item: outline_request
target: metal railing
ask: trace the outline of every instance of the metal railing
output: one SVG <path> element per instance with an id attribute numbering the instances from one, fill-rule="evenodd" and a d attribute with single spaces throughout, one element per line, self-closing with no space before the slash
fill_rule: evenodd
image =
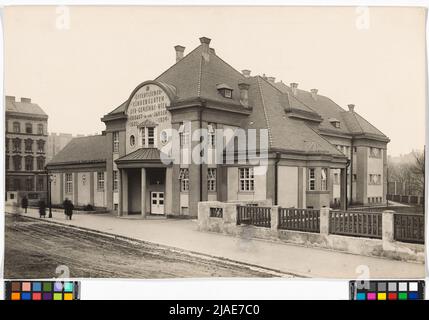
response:
<path id="1" fill-rule="evenodd" d="M 350 236 L 374 238 L 381 239 L 382 237 L 382 213 L 374 212 L 345 211 L 337 210 L 331 210 L 329 218 L 329 233 L 333 234 Z"/>
<path id="2" fill-rule="evenodd" d="M 424 244 L 425 234 L 425 226 L 424 215 L 414 214 L 394 214 L 394 239 L 397 241 L 413 243 Z"/>
<path id="3" fill-rule="evenodd" d="M 320 232 L 320 210 L 308 209 L 284 208 L 279 208 L 279 215 L 278 228 L 285 230 L 292 230 L 308 232 Z"/>
<path id="4" fill-rule="evenodd" d="M 271 228 L 271 207 L 265 207 L 243 206 L 237 206 L 237 224 L 244 224 L 256 226 L 260 227 L 264 227 Z"/>

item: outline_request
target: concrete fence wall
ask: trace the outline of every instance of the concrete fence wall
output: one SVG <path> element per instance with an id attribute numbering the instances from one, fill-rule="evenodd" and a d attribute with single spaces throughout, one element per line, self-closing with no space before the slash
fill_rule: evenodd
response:
<path id="1" fill-rule="evenodd" d="M 244 238 L 256 238 L 289 243 L 298 245 L 309 246 L 328 249 L 368 256 L 384 257 L 397 260 L 412 261 L 424 263 L 425 259 L 425 246 L 421 244 L 416 244 L 400 242 L 394 240 L 394 211 L 384 211 L 382 214 L 382 239 L 376 239 L 329 234 L 329 218 L 330 208 L 322 208 L 320 211 L 320 233 L 305 232 L 288 230 L 278 230 L 279 206 L 271 207 L 271 228 L 248 225 L 237 225 L 237 204 L 214 201 L 212 202 L 200 202 L 198 206 L 198 227 L 200 231 L 216 232 Z M 210 208 L 221 208 L 223 214 L 223 218 L 210 217 Z"/>

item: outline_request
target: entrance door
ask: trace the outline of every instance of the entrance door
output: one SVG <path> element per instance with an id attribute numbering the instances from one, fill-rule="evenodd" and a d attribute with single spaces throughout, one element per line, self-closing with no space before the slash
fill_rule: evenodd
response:
<path id="1" fill-rule="evenodd" d="M 155 214 L 162 215 L 164 214 L 164 192 L 151 192 L 151 214 Z"/>

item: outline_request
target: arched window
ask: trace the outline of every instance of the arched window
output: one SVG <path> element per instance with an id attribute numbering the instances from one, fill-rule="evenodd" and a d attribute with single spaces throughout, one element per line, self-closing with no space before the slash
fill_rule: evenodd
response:
<path id="1" fill-rule="evenodd" d="M 13 139 L 13 152 L 21 152 L 21 139 L 17 138 Z"/>
<path id="2" fill-rule="evenodd" d="M 21 129 L 20 131 L 20 123 L 18 122 L 14 122 L 13 125 L 13 132 L 16 133 L 20 133 Z"/>
<path id="3" fill-rule="evenodd" d="M 31 123 L 26 123 L 25 126 L 25 132 L 29 134 L 32 134 L 33 132 L 33 127 Z"/>
<path id="4" fill-rule="evenodd" d="M 22 162 L 21 161 L 21 156 L 15 155 L 17 156 L 13 156 L 14 171 L 21 171 Z"/>

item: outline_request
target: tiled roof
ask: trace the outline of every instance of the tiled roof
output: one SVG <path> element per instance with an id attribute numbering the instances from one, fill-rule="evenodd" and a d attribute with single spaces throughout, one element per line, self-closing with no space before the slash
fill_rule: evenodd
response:
<path id="1" fill-rule="evenodd" d="M 307 125 L 304 121 L 288 117 L 285 112 L 282 103 L 286 103 L 282 100 L 283 94 L 269 82 L 258 76 L 248 80 L 251 84 L 250 88 L 249 97 L 254 102 L 253 107 L 253 111 L 246 121 L 246 128 L 262 129 L 266 127 L 269 131 L 270 147 L 276 149 L 302 152 L 307 153 L 319 153 L 343 156 L 336 148 Z"/>
<path id="2" fill-rule="evenodd" d="M 141 148 L 137 150 L 120 158 L 115 161 L 119 163 L 122 162 L 135 161 L 160 162 L 161 160 L 161 152 L 159 149 L 155 148 Z"/>
<path id="3" fill-rule="evenodd" d="M 6 98 L 6 112 L 13 112 L 26 114 L 30 114 L 47 117 L 47 115 L 42 109 L 39 105 L 35 104 L 36 103 L 28 102 L 15 101 Z"/>
<path id="4" fill-rule="evenodd" d="M 116 108 L 107 114 L 110 114 L 108 115 L 114 114 L 121 113 L 125 112 L 125 110 L 128 100 L 127 100 L 124 102 Z"/>
<path id="5" fill-rule="evenodd" d="M 297 93 L 294 98 L 321 116 L 323 120 L 319 125 L 319 129 L 333 132 L 337 132 L 340 134 L 368 134 L 378 136 L 387 139 L 385 135 L 357 113 L 354 111 L 347 111 L 345 110 L 329 98 L 319 94 L 314 99 L 312 93 L 301 89 L 297 89 Z M 291 88 L 282 82 L 278 82 L 273 85 L 290 96 L 293 96 Z M 332 118 L 336 119 L 340 121 L 340 127 L 338 128 L 334 127 L 329 120 Z"/>
<path id="6" fill-rule="evenodd" d="M 47 164 L 52 165 L 67 164 L 76 163 L 76 164 L 83 163 L 99 162 L 106 161 L 108 154 L 108 141 L 106 136 L 102 135 L 97 135 L 93 136 L 78 137 L 74 138 Z"/>

